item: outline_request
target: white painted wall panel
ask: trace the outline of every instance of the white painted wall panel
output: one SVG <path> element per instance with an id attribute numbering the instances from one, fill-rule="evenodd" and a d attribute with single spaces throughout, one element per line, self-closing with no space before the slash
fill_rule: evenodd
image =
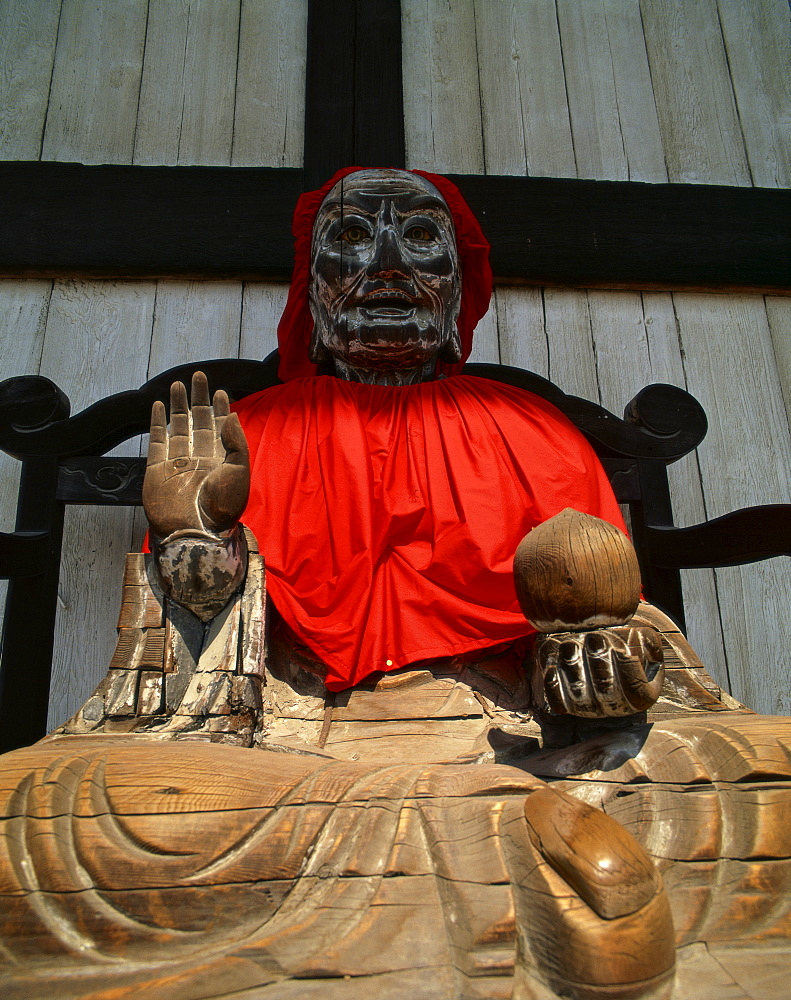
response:
<path id="1" fill-rule="evenodd" d="M 111 3 L 90 3 L 83 0 L 63 0 L 41 159 L 95 163 L 131 163 L 145 41 L 148 6 L 146 0 L 115 0 Z"/>
<path id="2" fill-rule="evenodd" d="M 563 61 L 554 0 L 515 0 L 492 3 L 487 0 L 479 0 L 475 5 L 475 31 L 486 173 L 542 176 L 575 177 L 577 172 L 569 115 Z M 410 75 L 414 70 L 415 52 L 404 48 L 405 92 L 410 93 Z"/>
<path id="3" fill-rule="evenodd" d="M 40 0 L 34 6 L 27 0 L 4 0 L 0 5 L 0 159 L 39 159 L 47 109 L 61 5 L 59 0 Z"/>
<path id="4" fill-rule="evenodd" d="M 753 184 L 764 187 L 788 187 L 791 183 L 791 11 L 786 0 L 718 0 L 718 11 L 723 32 L 730 71 Z"/>
<path id="5" fill-rule="evenodd" d="M 646 45 L 669 179 L 674 182 L 750 185 L 751 179 L 715 0 L 640 0 Z"/>
<path id="6" fill-rule="evenodd" d="M 303 0 L 244 0 L 241 7 L 232 164 L 242 166 L 299 167 L 302 163 L 307 26 L 307 3 Z"/>

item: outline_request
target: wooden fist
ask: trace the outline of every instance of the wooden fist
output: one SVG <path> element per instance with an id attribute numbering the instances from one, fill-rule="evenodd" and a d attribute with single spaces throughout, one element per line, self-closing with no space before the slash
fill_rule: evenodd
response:
<path id="1" fill-rule="evenodd" d="M 536 665 L 534 698 L 537 705 L 546 704 L 556 715 L 570 715 L 584 718 L 623 717 L 647 710 L 659 697 L 664 679 L 664 666 L 660 634 L 649 626 L 622 626 L 584 632 L 571 632 L 538 636 L 534 650 Z"/>

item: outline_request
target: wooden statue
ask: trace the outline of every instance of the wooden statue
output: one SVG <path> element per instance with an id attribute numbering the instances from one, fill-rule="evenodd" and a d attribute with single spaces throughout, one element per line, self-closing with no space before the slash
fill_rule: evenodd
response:
<path id="1" fill-rule="evenodd" d="M 211 401 L 200 374 L 190 389 L 172 386 L 169 430 L 163 405 L 154 406 L 144 497 L 152 552 L 128 556 L 116 650 L 105 679 L 74 717 L 38 744 L 3 758 L 0 914 L 4 998 L 117 998 L 448 998 L 776 998 L 786 996 L 791 914 L 791 720 L 758 717 L 718 689 L 670 619 L 642 601 L 632 546 L 618 527 L 569 508 L 531 530 L 515 551 L 515 587 L 524 614 L 538 634 L 523 659 L 501 645 L 373 671 L 346 689 L 329 690 L 327 668 L 270 603 L 259 538 L 241 523 L 251 482 L 246 435 L 222 392 Z M 399 171 L 363 171 L 330 190 L 317 215 L 313 239 L 311 356 L 341 379 L 398 391 L 434 378 L 438 362 L 455 363 L 464 354 L 457 323 L 462 308 L 454 218 L 432 182 Z"/>

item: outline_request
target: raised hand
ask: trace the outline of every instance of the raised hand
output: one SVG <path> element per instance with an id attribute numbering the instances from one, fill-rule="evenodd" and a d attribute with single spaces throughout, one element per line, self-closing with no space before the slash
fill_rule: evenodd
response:
<path id="1" fill-rule="evenodd" d="M 192 379 L 190 408 L 184 384 L 176 381 L 170 388 L 170 431 L 164 405 L 158 401 L 153 404 L 147 466 L 143 488 L 143 504 L 152 532 L 161 539 L 177 531 L 195 530 L 217 534 L 227 531 L 237 523 L 247 502 L 250 478 L 247 444 L 236 414 L 230 414 L 227 394 L 221 390 L 215 393 L 212 407 L 206 376 L 201 372 L 195 372 Z"/>
<path id="2" fill-rule="evenodd" d="M 620 626 L 583 632 L 570 632 L 539 636 L 534 650 L 542 691 L 535 692 L 546 699 L 546 704 L 556 715 L 570 715 L 584 718 L 623 717 L 647 710 L 659 698 L 664 678 L 664 669 L 661 639 L 658 632 L 649 626 Z"/>

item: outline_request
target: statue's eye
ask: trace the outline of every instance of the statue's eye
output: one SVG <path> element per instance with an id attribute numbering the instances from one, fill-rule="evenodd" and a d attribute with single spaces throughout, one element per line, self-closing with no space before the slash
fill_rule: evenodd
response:
<path id="1" fill-rule="evenodd" d="M 351 225 L 340 234 L 340 239 L 350 244 L 357 244 L 368 241 L 370 237 L 368 233 L 362 226 L 356 225 Z"/>
<path id="2" fill-rule="evenodd" d="M 425 226 L 415 225 L 408 228 L 405 233 L 405 237 L 410 240 L 421 242 L 430 241 L 434 239 L 433 235 Z"/>

